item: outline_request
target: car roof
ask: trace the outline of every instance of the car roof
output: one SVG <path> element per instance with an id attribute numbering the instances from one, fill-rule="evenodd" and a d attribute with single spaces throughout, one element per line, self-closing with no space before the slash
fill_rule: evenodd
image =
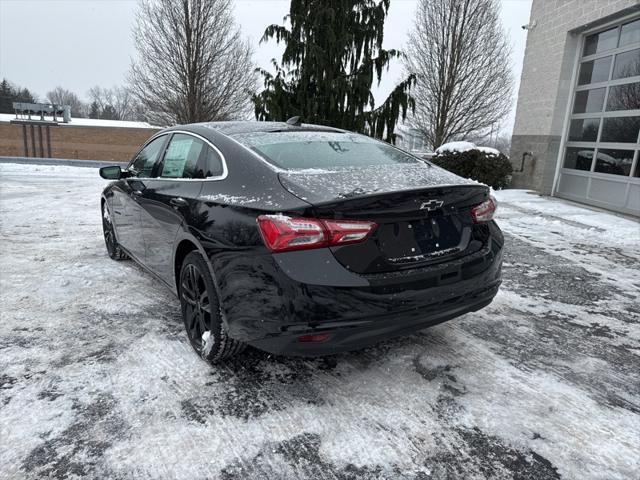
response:
<path id="1" fill-rule="evenodd" d="M 338 132 L 344 132 L 344 130 L 326 126 L 310 124 L 302 124 L 299 126 L 292 125 L 285 122 L 257 121 L 224 121 L 220 122 L 208 122 L 185 125 L 181 127 L 196 126 L 208 128 L 215 130 L 225 135 L 233 135 L 246 133 L 263 132 L 288 131 L 315 131 Z"/>

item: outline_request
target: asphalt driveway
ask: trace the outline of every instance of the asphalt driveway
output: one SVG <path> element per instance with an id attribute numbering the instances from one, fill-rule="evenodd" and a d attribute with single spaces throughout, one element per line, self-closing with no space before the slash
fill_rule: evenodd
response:
<path id="1" fill-rule="evenodd" d="M 361 351 L 326 359 L 277 358 L 251 349 L 230 363 L 212 368 L 193 353 L 184 334 L 176 298 L 132 262 L 112 262 L 105 253 L 100 224 L 99 193 L 105 184 L 92 168 L 0 164 L 0 478 L 371 479 L 515 478 L 520 479 L 638 479 L 640 463 L 640 224 L 631 220 L 520 191 L 499 192 L 499 222 L 507 237 L 503 287 L 493 304 L 483 310 L 421 332 Z"/>

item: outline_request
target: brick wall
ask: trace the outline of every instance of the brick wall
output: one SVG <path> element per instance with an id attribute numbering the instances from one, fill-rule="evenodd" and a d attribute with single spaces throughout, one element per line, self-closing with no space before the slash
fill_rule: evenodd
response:
<path id="1" fill-rule="evenodd" d="M 533 160 L 528 160 L 523 173 L 514 173 L 513 186 L 519 188 L 531 188 L 546 194 L 551 192 L 563 126 L 571 88 L 571 79 L 578 47 L 580 43 L 581 32 L 640 10 L 640 0 L 533 0 L 529 24 L 537 24 L 527 32 L 527 42 L 517 104 L 516 117 L 512 141 L 511 156 L 514 167 L 520 167 L 523 152 L 533 151 Z"/>
<path id="2" fill-rule="evenodd" d="M 129 161 L 144 142 L 159 130 L 153 129 L 113 127 L 98 127 L 63 125 L 49 127 L 52 153 L 52 158 L 79 159 L 113 161 Z M 18 124 L 0 123 L 0 156 L 25 156 L 23 134 L 23 126 Z M 35 139 L 37 155 L 33 155 L 30 126 L 27 126 L 27 135 L 29 156 L 40 156 L 40 140 L 38 135 L 39 129 L 35 127 Z M 43 137 L 44 156 L 47 156 L 46 135 L 42 127 Z"/>

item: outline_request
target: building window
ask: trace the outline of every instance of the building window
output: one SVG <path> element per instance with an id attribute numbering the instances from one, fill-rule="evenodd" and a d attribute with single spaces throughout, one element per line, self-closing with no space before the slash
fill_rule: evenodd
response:
<path id="1" fill-rule="evenodd" d="M 573 113 L 579 114 L 582 113 L 593 113 L 602 111 L 606 89 L 604 88 L 597 88 L 599 89 L 587 90 L 583 90 L 576 93 L 576 97 L 574 105 Z"/>
<path id="2" fill-rule="evenodd" d="M 627 176 L 630 174 L 633 161 L 634 154 L 633 150 L 600 149 L 596 158 L 595 170 L 596 172 Z"/>
<path id="3" fill-rule="evenodd" d="M 587 171 L 590 170 L 593 158 L 594 150 L 576 147 L 570 147 L 566 149 L 566 153 L 564 167 L 565 168 Z"/>
<path id="4" fill-rule="evenodd" d="M 607 80 L 609 75 L 611 61 L 612 57 L 608 56 L 603 58 L 582 63 L 580 67 L 579 84 L 580 85 L 603 82 Z"/>
<path id="5" fill-rule="evenodd" d="M 623 46 L 636 43 L 640 43 L 640 19 L 631 22 L 623 25 L 621 29 L 620 46 Z"/>
<path id="6" fill-rule="evenodd" d="M 639 177 L 640 149 L 640 18 L 585 36 L 573 99 L 562 168 L 629 177 Z"/>
<path id="7" fill-rule="evenodd" d="M 586 38 L 584 52 L 584 56 L 587 56 L 605 51 L 610 50 L 616 47 L 618 42 L 618 28 L 614 28 L 595 34 L 591 35 Z"/>

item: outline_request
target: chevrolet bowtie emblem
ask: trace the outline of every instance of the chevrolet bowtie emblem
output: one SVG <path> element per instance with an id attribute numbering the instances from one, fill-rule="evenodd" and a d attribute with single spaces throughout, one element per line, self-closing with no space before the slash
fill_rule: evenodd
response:
<path id="1" fill-rule="evenodd" d="M 444 202 L 439 200 L 430 200 L 427 202 L 425 202 L 420 205 L 420 209 L 422 210 L 433 211 L 441 207 L 443 207 L 442 206 Z"/>

